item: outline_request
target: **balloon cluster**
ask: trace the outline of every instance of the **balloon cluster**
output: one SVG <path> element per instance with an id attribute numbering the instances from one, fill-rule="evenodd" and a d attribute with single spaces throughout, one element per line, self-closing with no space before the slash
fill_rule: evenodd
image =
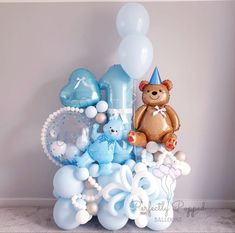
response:
<path id="1" fill-rule="evenodd" d="M 117 29 L 119 34 L 122 38 L 118 51 L 120 64 L 130 77 L 134 79 L 138 79 L 142 77 L 146 73 L 150 66 L 152 62 L 153 56 L 153 48 L 150 40 L 146 36 L 149 26 L 149 22 L 150 22 L 148 13 L 144 7 L 140 4 L 136 3 L 128 3 L 121 8 L 117 16 L 116 23 Z"/>
<path id="2" fill-rule="evenodd" d="M 117 17 L 117 29 L 123 40 L 120 45 L 119 50 L 120 65 L 112 65 L 98 82 L 93 74 L 87 69 L 76 69 L 70 76 L 67 83 L 60 92 L 60 101 L 65 106 L 49 115 L 42 129 L 41 140 L 44 151 L 51 160 L 61 167 L 54 176 L 53 183 L 53 194 L 57 200 L 53 210 L 54 221 L 61 229 L 72 230 L 79 226 L 88 223 L 95 215 L 103 227 L 109 230 L 117 230 L 125 226 L 129 219 L 134 221 L 137 227 L 142 228 L 147 227 L 153 230 L 164 230 L 170 225 L 173 219 L 173 209 L 172 204 L 177 178 L 190 173 L 190 167 L 186 160 L 186 155 L 180 151 L 174 153 L 169 151 L 163 144 L 159 144 L 154 141 L 147 141 L 144 147 L 137 146 L 130 142 L 130 133 L 128 133 L 132 127 L 132 107 L 133 103 L 132 96 L 133 80 L 142 77 L 149 67 L 152 61 L 153 51 L 151 43 L 145 35 L 149 26 L 149 16 L 142 4 L 130 3 L 121 8 Z M 164 117 L 165 111 L 155 108 L 152 116 Z M 104 91 L 103 100 L 100 92 Z"/>

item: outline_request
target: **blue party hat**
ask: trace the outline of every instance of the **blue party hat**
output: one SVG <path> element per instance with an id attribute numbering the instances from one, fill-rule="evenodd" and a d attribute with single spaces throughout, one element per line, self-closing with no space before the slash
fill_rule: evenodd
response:
<path id="1" fill-rule="evenodd" d="M 157 68 L 156 66 L 151 77 L 151 80 L 150 78 L 149 84 L 161 84 L 161 82 L 162 82 Z"/>

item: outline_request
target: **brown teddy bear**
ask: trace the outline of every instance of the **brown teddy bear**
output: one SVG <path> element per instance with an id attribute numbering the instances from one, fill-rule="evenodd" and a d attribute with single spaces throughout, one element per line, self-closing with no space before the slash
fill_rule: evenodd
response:
<path id="1" fill-rule="evenodd" d="M 149 141 L 153 141 L 164 144 L 166 150 L 170 151 L 174 149 L 177 143 L 177 138 L 174 132 L 178 130 L 180 126 L 180 122 L 178 117 L 176 113 L 172 107 L 167 104 L 170 98 L 170 94 L 169 92 L 173 86 L 170 80 L 161 81 L 159 74 L 156 68 L 151 78 L 150 82 L 144 81 L 140 82 L 139 89 L 143 92 L 142 97 L 144 104 L 136 110 L 133 120 L 134 129 L 139 130 L 136 132 L 130 131 L 128 135 L 128 140 L 132 145 L 145 147 Z"/>

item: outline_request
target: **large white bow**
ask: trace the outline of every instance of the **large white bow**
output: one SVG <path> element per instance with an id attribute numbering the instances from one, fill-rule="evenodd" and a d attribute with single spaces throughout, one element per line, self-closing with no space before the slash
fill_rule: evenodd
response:
<path id="1" fill-rule="evenodd" d="M 76 81 L 77 81 L 76 85 L 75 85 L 74 89 L 79 88 L 77 87 L 81 84 L 79 83 L 83 83 L 84 86 L 88 86 L 87 81 L 86 83 L 86 78 L 84 77 L 78 77 Z"/>
<path id="2" fill-rule="evenodd" d="M 149 208 L 149 200 L 148 196 L 152 194 L 156 191 L 155 180 L 154 176 L 146 170 L 137 172 L 133 177 L 131 169 L 127 165 L 123 165 L 120 170 L 120 177 L 121 183 L 111 183 L 104 187 L 102 191 L 103 198 L 108 201 L 109 211 L 113 216 L 118 216 L 122 211 L 126 214 L 128 218 L 132 219 L 136 219 L 142 212 L 147 212 Z M 117 205 L 119 207 L 117 210 Z"/>

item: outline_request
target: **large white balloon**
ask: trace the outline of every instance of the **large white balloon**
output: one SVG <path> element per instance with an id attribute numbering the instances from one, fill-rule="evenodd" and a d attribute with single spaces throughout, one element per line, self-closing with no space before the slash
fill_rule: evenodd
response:
<path id="1" fill-rule="evenodd" d="M 123 6 L 119 11 L 116 20 L 116 24 L 119 35 L 124 38 L 126 36 L 133 34 L 141 34 L 143 35 L 147 33 L 149 26 L 149 17 L 148 13 L 144 7 L 140 4 L 136 3 L 128 3 Z"/>
<path id="2" fill-rule="evenodd" d="M 138 79 L 142 77 L 148 70 L 151 65 L 153 57 L 153 49 L 152 45 L 150 41 L 146 36 L 142 35 L 131 35 L 126 37 L 125 37 L 120 44 L 118 54 L 119 52 L 119 60 L 122 67 L 130 77 L 134 79 Z"/>

